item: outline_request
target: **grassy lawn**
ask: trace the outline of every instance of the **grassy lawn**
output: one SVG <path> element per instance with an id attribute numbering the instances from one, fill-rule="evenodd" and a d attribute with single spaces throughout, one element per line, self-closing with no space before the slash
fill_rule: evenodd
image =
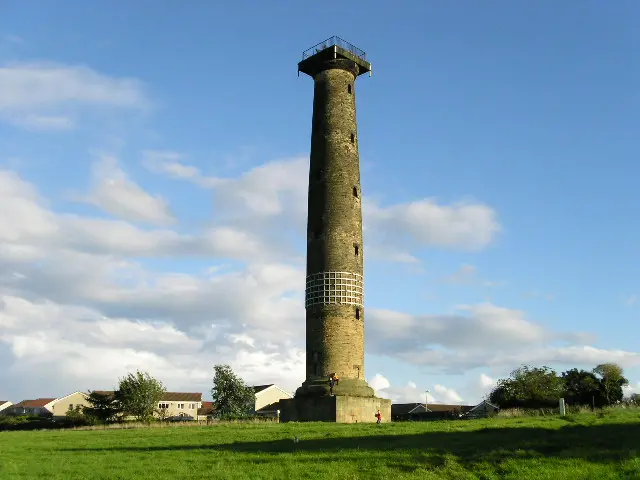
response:
<path id="1" fill-rule="evenodd" d="M 600 414 L 584 413 L 567 417 L 525 417 L 429 422 L 344 425 L 332 424 L 226 424 L 211 426 L 148 428 L 121 430 L 0 432 L 0 479 L 173 479 L 248 478 L 257 479 L 350 478 L 493 479 L 587 479 L 640 478 L 640 409 L 619 409 Z M 296 445 L 292 440 L 296 435 L 301 439 Z"/>

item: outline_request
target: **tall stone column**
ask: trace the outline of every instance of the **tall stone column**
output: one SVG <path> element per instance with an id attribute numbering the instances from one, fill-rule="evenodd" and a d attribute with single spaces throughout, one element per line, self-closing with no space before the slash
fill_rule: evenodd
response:
<path id="1" fill-rule="evenodd" d="M 355 81 L 360 75 L 371 71 L 371 65 L 362 51 L 337 37 L 333 37 L 304 53 L 298 69 L 314 79 L 314 89 L 308 201 L 306 286 L 305 293 L 306 321 L 306 379 L 296 393 L 297 405 L 289 401 L 284 420 L 375 421 L 373 413 L 362 413 L 381 406 L 390 413 L 390 401 L 374 397 L 375 393 L 365 380 L 364 355 L 364 259 L 360 172 L 356 110 Z M 335 373 L 340 379 L 330 397 L 329 376 Z"/>

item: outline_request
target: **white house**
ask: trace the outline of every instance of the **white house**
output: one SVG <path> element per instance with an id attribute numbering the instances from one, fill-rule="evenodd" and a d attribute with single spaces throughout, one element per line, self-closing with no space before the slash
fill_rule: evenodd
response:
<path id="1" fill-rule="evenodd" d="M 275 416 L 279 408 L 279 401 L 282 399 L 288 399 L 293 398 L 293 395 L 287 392 L 274 384 L 270 384 L 266 385 L 262 385 L 254 386 L 255 398 L 255 410 L 256 414 L 260 415 Z"/>
<path id="2" fill-rule="evenodd" d="M 0 400 L 0 412 L 1 412 L 12 405 L 13 405 L 12 402 L 4 400 Z"/>

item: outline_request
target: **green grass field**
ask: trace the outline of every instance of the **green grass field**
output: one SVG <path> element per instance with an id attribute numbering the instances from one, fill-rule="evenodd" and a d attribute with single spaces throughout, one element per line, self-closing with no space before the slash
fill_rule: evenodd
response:
<path id="1" fill-rule="evenodd" d="M 485 479 L 587 479 L 640 478 L 640 409 L 617 409 L 598 414 L 584 413 L 567 417 L 523 417 L 427 422 L 343 425 L 333 424 L 222 424 L 211 426 L 189 426 L 119 430 L 0 432 L 0 479 L 202 479 L 206 478 L 297 479 L 307 478 L 340 479 L 358 478 Z M 292 440 L 296 435 L 301 439 L 296 445 Z"/>

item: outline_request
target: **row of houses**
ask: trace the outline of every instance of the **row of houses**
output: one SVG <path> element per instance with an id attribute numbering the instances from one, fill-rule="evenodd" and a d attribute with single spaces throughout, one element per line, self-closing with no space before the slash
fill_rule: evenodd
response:
<path id="1" fill-rule="evenodd" d="M 498 408 L 485 400 L 476 405 L 460 405 L 409 403 L 392 403 L 391 412 L 392 420 L 396 421 L 409 420 L 423 420 L 433 418 L 457 417 L 462 418 L 484 417 L 497 412 Z M 90 406 L 87 393 L 77 391 L 59 398 L 41 398 L 22 401 L 16 404 L 9 401 L 0 401 L 0 415 L 46 415 L 56 417 L 65 417 L 69 410 L 81 406 Z M 200 420 L 206 420 L 212 416 L 215 408 L 212 401 L 202 401 L 202 393 L 178 392 L 166 392 L 158 403 L 158 411 L 157 415 L 167 419 Z M 278 412 L 280 399 L 292 398 L 292 395 L 274 384 L 253 386 L 255 394 L 255 414 L 276 417 Z M 113 391 L 97 390 L 95 392 L 105 395 L 113 394 Z"/>
<path id="2" fill-rule="evenodd" d="M 66 416 L 70 409 L 90 406 L 88 399 L 89 393 L 77 391 L 58 398 L 42 398 L 23 400 L 15 404 L 9 401 L 0 401 L 0 415 L 44 415 L 58 418 Z M 199 420 L 206 420 L 212 416 L 214 409 L 213 402 L 202 400 L 203 393 L 181 392 L 166 392 L 157 404 L 158 411 L 157 416 L 170 419 Z M 277 416 L 278 402 L 285 398 L 292 398 L 292 395 L 274 384 L 253 386 L 255 394 L 255 414 L 269 416 Z M 112 395 L 114 391 L 101 390 L 94 391 L 104 395 Z"/>
<path id="3" fill-rule="evenodd" d="M 489 416 L 498 412 L 499 408 L 485 400 L 476 405 L 440 404 L 408 403 L 392 404 L 391 409 L 392 420 L 420 420 L 432 418 L 444 418 L 448 417 L 459 418 L 477 418 Z"/>

